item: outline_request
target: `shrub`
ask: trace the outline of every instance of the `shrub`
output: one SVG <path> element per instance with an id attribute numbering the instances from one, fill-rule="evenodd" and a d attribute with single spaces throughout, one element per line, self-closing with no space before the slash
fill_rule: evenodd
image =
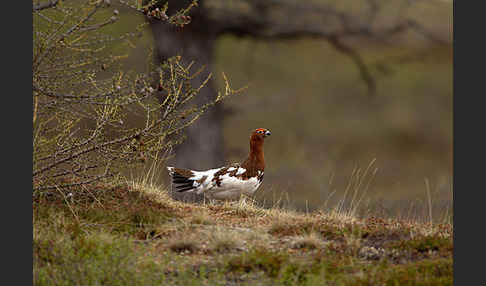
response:
<path id="1" fill-rule="evenodd" d="M 115 177 L 124 169 L 149 159 L 164 159 L 173 146 L 183 141 L 182 131 L 193 123 L 210 107 L 236 91 L 232 90 L 223 74 L 226 85 L 225 91 L 202 105 L 194 105 L 191 101 L 207 83 L 211 75 L 210 73 L 200 86 L 193 86 L 192 79 L 202 76 L 202 70 L 192 71 L 193 63 L 183 65 L 179 56 L 174 56 L 158 66 L 154 65 L 149 51 L 148 72 L 142 73 L 121 70 L 121 61 L 126 55 L 114 48 L 114 44 L 121 41 L 134 41 L 143 31 L 145 23 L 122 35 L 114 36 L 107 31 L 107 27 L 116 24 L 120 16 L 117 10 L 111 11 L 109 1 L 96 0 L 83 4 L 69 4 L 64 1 L 50 1 L 33 5 L 34 32 L 33 37 L 33 182 L 34 190 L 42 190 L 83 185 Z M 195 6 L 193 2 L 186 8 L 169 17 L 157 17 L 161 21 L 166 21 L 168 25 L 185 25 L 178 20 Z M 135 8 L 135 11 L 150 15 L 150 3 L 145 7 Z"/>

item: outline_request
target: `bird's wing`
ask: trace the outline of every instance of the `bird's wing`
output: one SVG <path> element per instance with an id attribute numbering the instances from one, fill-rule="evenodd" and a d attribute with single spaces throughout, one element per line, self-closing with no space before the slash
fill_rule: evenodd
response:
<path id="1" fill-rule="evenodd" d="M 212 188 L 214 182 L 215 174 L 219 172 L 224 169 L 227 169 L 227 167 L 212 169 L 204 171 L 197 171 L 188 169 L 184 169 L 172 167 L 167 167 L 169 174 L 172 178 L 172 182 L 174 187 L 176 191 L 181 192 L 192 190 L 197 192 L 198 194 L 208 189 Z"/>

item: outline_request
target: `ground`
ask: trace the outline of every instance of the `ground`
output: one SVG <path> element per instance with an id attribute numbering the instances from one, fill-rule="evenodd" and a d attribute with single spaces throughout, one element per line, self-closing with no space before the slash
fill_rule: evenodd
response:
<path id="1" fill-rule="evenodd" d="M 263 208 L 249 198 L 231 203 L 188 204 L 172 200 L 165 189 L 142 182 L 127 182 L 122 184 L 79 189 L 68 192 L 57 191 L 49 194 L 35 194 L 33 200 L 33 229 L 34 285 L 285 285 L 452 285 L 453 278 L 452 259 L 453 245 L 451 224 L 428 224 L 369 216 L 365 218 L 354 217 L 347 209 L 333 209 L 308 213 L 300 213 L 275 207 Z"/>

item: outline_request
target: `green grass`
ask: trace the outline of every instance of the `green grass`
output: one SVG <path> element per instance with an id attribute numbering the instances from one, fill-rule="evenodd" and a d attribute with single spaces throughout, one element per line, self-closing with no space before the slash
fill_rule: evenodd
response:
<path id="1" fill-rule="evenodd" d="M 452 225 L 428 225 L 415 222 L 374 218 L 362 219 L 339 214 L 317 212 L 305 214 L 277 208 L 265 209 L 253 202 L 243 201 L 231 203 L 196 205 L 173 201 L 164 190 L 138 184 L 128 186 L 102 187 L 74 191 L 72 196 L 59 192 L 41 196 L 35 195 L 33 201 L 33 229 L 34 285 L 41 285 L 418 285 L 452 285 Z"/>

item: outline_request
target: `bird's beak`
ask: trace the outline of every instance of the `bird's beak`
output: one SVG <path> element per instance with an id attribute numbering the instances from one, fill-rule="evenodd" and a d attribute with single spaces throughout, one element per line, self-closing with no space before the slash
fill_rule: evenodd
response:
<path id="1" fill-rule="evenodd" d="M 266 137 L 271 135 L 271 132 L 267 130 L 264 134 L 265 134 L 265 138 Z"/>

